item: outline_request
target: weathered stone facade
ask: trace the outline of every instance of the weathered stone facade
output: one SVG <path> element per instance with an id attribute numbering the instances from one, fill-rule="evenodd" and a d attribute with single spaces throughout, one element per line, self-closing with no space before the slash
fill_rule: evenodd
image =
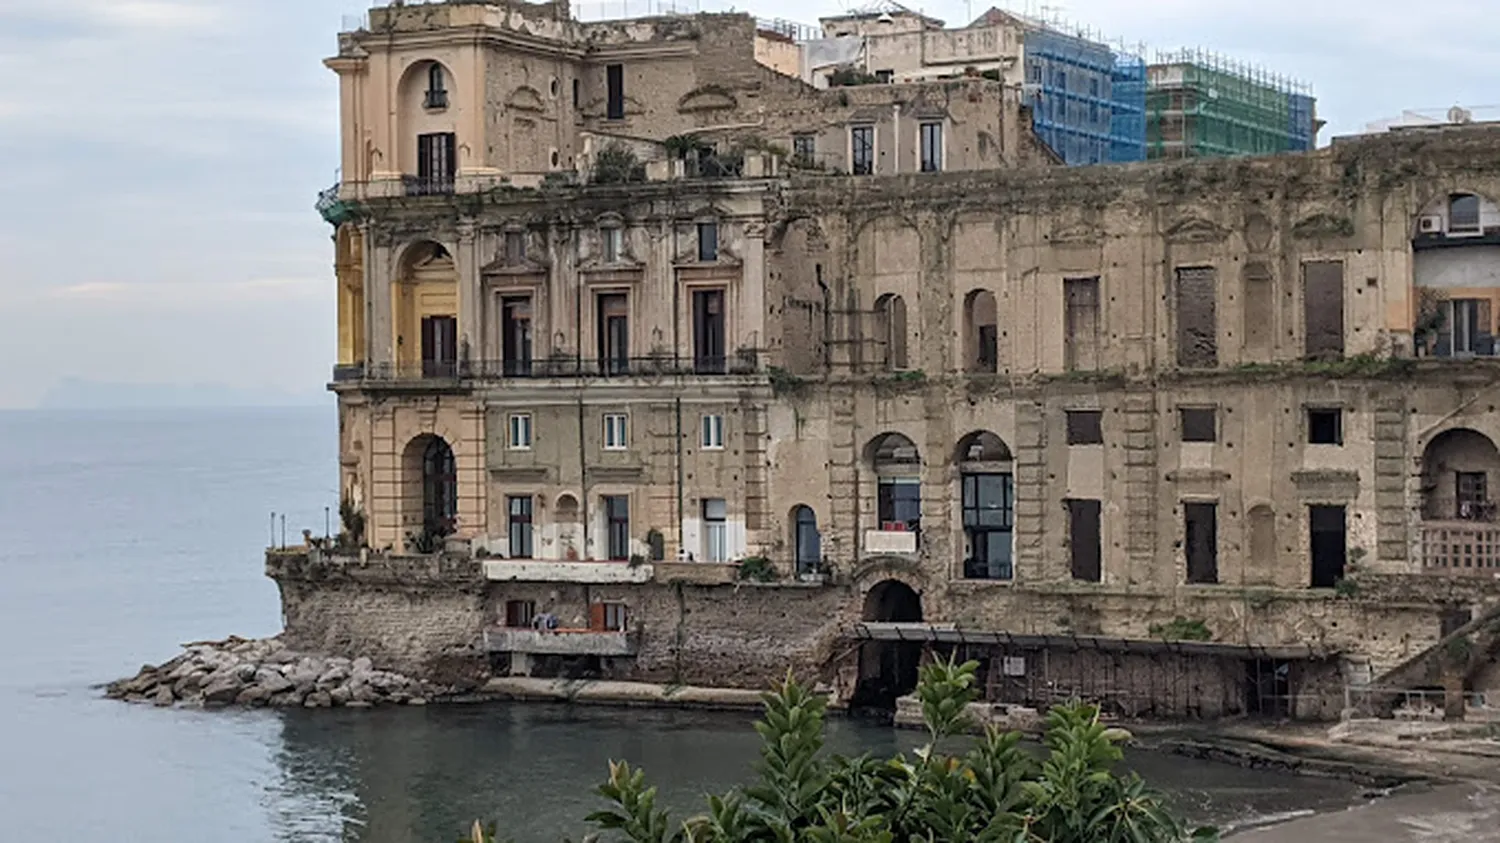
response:
<path id="1" fill-rule="evenodd" d="M 738 16 L 531 28 L 536 7 L 431 4 L 376 14 L 392 28 L 389 42 L 348 34 L 337 64 L 345 83 L 346 170 L 339 261 L 343 349 L 333 388 L 340 396 L 342 487 L 368 518 L 363 539 L 377 551 L 430 550 L 432 527 L 456 530 L 462 549 L 492 560 L 445 584 L 399 562 L 277 564 L 291 639 L 336 649 L 377 650 L 402 666 L 479 648 L 484 630 L 555 614 L 562 624 L 610 634 L 612 676 L 756 685 L 794 665 L 851 692 L 847 636 L 857 622 L 917 621 L 1026 635 L 1159 639 L 1175 620 L 1195 624 L 1223 646 L 1305 649 L 1309 658 L 1344 654 L 1376 676 L 1430 649 L 1454 629 L 1452 618 L 1493 602 L 1478 585 L 1500 570 L 1500 535 L 1488 490 L 1500 484 L 1499 371 L 1492 364 L 1500 211 L 1500 129 L 1480 126 L 1367 137 L 1301 156 L 1088 168 L 1039 167 L 1040 155 L 981 155 L 982 134 L 1016 125 L 1014 104 L 981 81 L 859 88 L 841 113 L 754 60 L 754 27 Z M 846 138 L 863 102 L 937 103 L 976 156 L 928 174 L 897 163 L 864 178 L 789 171 L 769 143 L 737 178 L 696 178 L 668 160 L 646 182 L 483 189 L 460 178 L 447 189 L 403 196 L 372 186 L 412 171 L 373 172 L 350 163 L 351 149 L 411 128 L 360 122 L 377 64 L 429 65 L 449 44 L 486 69 L 487 94 L 462 108 L 500 174 L 524 174 L 495 132 L 516 106 L 495 85 L 570 44 L 582 106 L 555 131 L 606 133 L 605 64 L 629 64 L 625 117 L 653 142 L 709 122 L 691 103 L 707 96 L 778 144 L 824 130 Z M 651 566 L 672 559 L 774 566 L 783 585 L 590 576 L 588 563 Z M 881 583 L 903 582 L 918 598 L 916 617 L 891 617 L 867 596 Z M 514 558 L 528 559 L 526 580 L 483 573 Z M 959 117 L 969 107 L 988 109 L 991 124 Z M 1026 149 L 1019 131 L 998 150 Z"/>

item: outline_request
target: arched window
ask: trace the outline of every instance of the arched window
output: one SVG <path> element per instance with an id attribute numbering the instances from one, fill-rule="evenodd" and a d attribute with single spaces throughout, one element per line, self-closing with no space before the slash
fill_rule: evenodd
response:
<path id="1" fill-rule="evenodd" d="M 425 107 L 431 109 L 445 109 L 448 104 L 444 66 L 434 61 L 428 68 L 428 85 L 424 102 Z"/>
<path id="2" fill-rule="evenodd" d="M 892 370 L 904 370 L 908 367 L 907 344 L 907 314 L 903 298 L 899 295 L 887 294 L 877 299 L 875 308 L 876 338 L 882 350 L 881 360 L 885 368 Z"/>
<path id="3" fill-rule="evenodd" d="M 880 531 L 921 533 L 921 461 L 919 449 L 907 436 L 893 432 L 879 435 L 866 446 L 866 454 L 877 478 L 877 513 Z"/>
<path id="4" fill-rule="evenodd" d="M 423 527 L 430 533 L 440 534 L 450 532 L 454 529 L 457 512 L 457 481 L 455 456 L 450 446 L 440 437 L 430 436 L 423 453 L 422 485 L 423 489 Z"/>
<path id="5" fill-rule="evenodd" d="M 1481 232 L 1480 205 L 1479 197 L 1473 194 L 1452 194 L 1449 199 L 1448 228 L 1448 234 L 1469 234 Z"/>
<path id="6" fill-rule="evenodd" d="M 968 294 L 965 301 L 965 342 L 966 370 L 979 373 L 996 373 L 998 356 L 998 340 L 996 302 L 993 294 L 985 290 L 977 290 Z"/>
<path id="7" fill-rule="evenodd" d="M 818 573 L 822 568 L 821 549 L 821 537 L 818 529 L 816 515 L 810 507 L 800 504 L 793 511 L 793 542 L 797 574 L 807 574 Z"/>
<path id="8" fill-rule="evenodd" d="M 975 431 L 959 441 L 954 460 L 958 464 L 962 510 L 962 521 L 966 549 L 963 574 L 965 579 L 1009 580 L 1014 578 L 1013 543 L 1015 499 L 1011 451 L 1001 438 L 989 431 Z"/>

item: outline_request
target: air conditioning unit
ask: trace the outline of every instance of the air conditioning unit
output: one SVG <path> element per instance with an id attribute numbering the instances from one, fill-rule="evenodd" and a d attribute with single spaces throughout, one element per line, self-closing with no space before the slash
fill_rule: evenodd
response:
<path id="1" fill-rule="evenodd" d="M 1438 215 L 1428 215 L 1420 217 L 1419 222 L 1419 232 L 1425 234 L 1438 234 L 1443 232 L 1444 226 L 1442 217 Z"/>

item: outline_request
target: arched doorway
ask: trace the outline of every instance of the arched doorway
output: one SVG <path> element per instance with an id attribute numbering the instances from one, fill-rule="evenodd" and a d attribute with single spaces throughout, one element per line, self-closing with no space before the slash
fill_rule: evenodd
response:
<path id="1" fill-rule="evenodd" d="M 792 541 L 796 571 L 799 575 L 819 573 L 822 569 L 821 536 L 818 529 L 816 514 L 811 508 L 805 505 L 799 505 L 792 510 Z"/>
<path id="2" fill-rule="evenodd" d="M 998 352 L 997 309 L 994 295 L 986 290 L 975 290 L 966 295 L 964 309 L 966 370 L 977 373 L 993 373 L 997 372 Z"/>
<path id="3" fill-rule="evenodd" d="M 1423 520 L 1492 521 L 1496 519 L 1496 506 L 1489 492 L 1500 479 L 1500 451 L 1489 437 L 1469 428 L 1454 428 L 1439 434 L 1425 448 L 1423 458 Z"/>
<path id="4" fill-rule="evenodd" d="M 458 298 L 457 269 L 453 257 L 443 245 L 431 241 L 413 244 L 403 255 L 398 276 L 392 284 L 392 322 L 398 376 L 404 378 L 445 378 L 455 376 L 458 372 L 460 338 L 457 329 Z"/>
<path id="5" fill-rule="evenodd" d="M 405 449 L 404 460 L 403 521 L 417 550 L 428 551 L 433 540 L 452 534 L 456 526 L 458 507 L 456 459 L 451 446 L 441 437 L 429 433 L 414 438 Z"/>
<path id="6" fill-rule="evenodd" d="M 918 640 L 870 640 L 863 643 L 860 654 L 859 682 L 850 704 L 852 709 L 888 716 L 894 712 L 897 700 L 916 689 L 924 644 Z M 885 580 L 875 585 L 866 595 L 861 616 L 866 622 L 880 624 L 918 624 L 924 619 L 920 595 L 910 586 L 898 580 Z"/>
<path id="7" fill-rule="evenodd" d="M 989 431 L 976 431 L 959 440 L 953 462 L 958 466 L 965 552 L 962 573 L 965 579 L 1009 580 L 1014 578 L 1013 554 L 1014 504 L 1013 457 L 1006 443 L 997 435 Z"/>

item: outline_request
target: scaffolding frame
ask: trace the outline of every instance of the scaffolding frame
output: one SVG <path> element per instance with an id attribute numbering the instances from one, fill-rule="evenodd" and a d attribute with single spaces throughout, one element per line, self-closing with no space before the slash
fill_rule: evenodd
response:
<path id="1" fill-rule="evenodd" d="M 1224 157 L 1312 150 L 1316 134 L 1315 101 L 1307 84 L 1251 63 L 1239 61 L 1200 48 L 1157 53 L 1148 79 L 1146 132 L 1149 158 Z"/>

